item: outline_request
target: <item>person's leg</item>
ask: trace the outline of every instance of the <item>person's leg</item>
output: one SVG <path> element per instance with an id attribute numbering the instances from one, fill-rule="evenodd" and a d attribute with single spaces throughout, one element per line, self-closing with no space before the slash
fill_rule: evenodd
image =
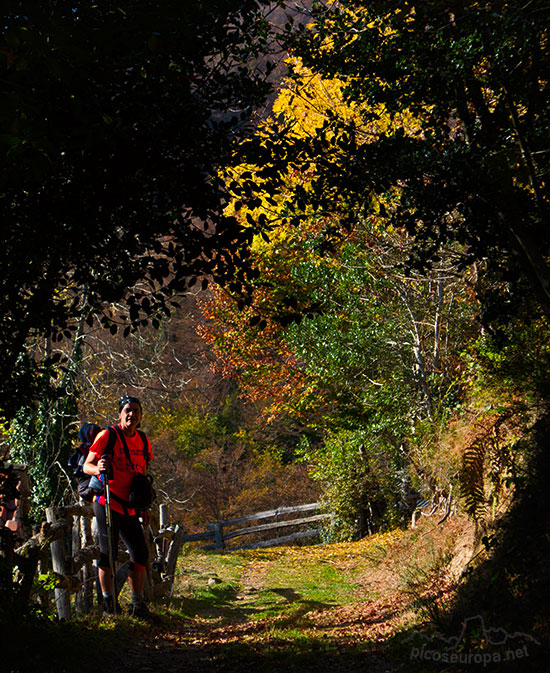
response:
<path id="1" fill-rule="evenodd" d="M 143 593 L 145 581 L 146 566 L 134 563 L 133 567 L 129 570 L 128 579 L 130 586 L 133 595 L 139 595 L 143 596 Z"/>
<path id="2" fill-rule="evenodd" d="M 100 555 L 98 566 L 98 577 L 106 609 L 110 611 L 114 602 L 113 578 L 110 565 L 108 532 L 105 507 L 98 503 L 93 503 L 93 508 L 98 527 Z M 119 516 L 116 512 L 112 512 L 112 521 L 113 525 L 112 536 L 112 544 L 116 554 L 116 550 L 118 546 L 119 530 Z"/>
<path id="3" fill-rule="evenodd" d="M 142 526 L 137 516 L 123 517 L 120 526 L 120 535 L 129 552 L 131 560 L 131 565 L 128 578 L 130 587 L 132 594 L 131 600 L 132 604 L 131 613 L 137 616 L 145 616 L 148 611 L 144 603 L 143 596 L 148 551 Z"/>
<path id="4" fill-rule="evenodd" d="M 110 567 L 105 568 L 101 566 L 98 566 L 98 577 L 103 597 L 113 596 L 113 584 L 112 575 Z"/>

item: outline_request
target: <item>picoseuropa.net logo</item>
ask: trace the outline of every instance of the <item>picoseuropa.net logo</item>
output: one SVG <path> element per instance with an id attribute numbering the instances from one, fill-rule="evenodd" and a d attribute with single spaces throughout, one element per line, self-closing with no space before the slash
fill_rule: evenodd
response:
<path id="1" fill-rule="evenodd" d="M 521 632 L 508 633 L 504 628 L 487 628 L 482 615 L 476 615 L 465 620 L 459 635 L 447 637 L 439 633 L 432 636 L 426 636 L 422 634 L 416 634 L 416 638 L 421 638 L 425 641 L 420 645 L 412 646 L 410 653 L 410 660 L 445 664 L 477 665 L 486 667 L 492 664 L 506 663 L 514 661 L 526 660 L 531 656 L 532 652 L 540 644 L 532 635 Z M 468 650 L 465 645 L 471 641 L 469 634 L 474 635 L 474 641 L 482 644 L 475 650 Z"/>
<path id="2" fill-rule="evenodd" d="M 451 663 L 472 664 L 487 666 L 494 663 L 504 663 L 522 659 L 529 657 L 529 651 L 526 645 L 520 648 L 508 649 L 501 651 L 452 652 L 430 649 L 423 646 L 419 648 L 415 647 L 412 648 L 410 657 L 411 661 L 416 660 L 445 664 Z"/>

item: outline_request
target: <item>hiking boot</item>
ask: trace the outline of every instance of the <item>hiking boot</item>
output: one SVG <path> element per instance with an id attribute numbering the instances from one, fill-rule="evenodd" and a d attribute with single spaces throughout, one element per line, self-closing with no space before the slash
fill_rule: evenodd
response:
<path id="1" fill-rule="evenodd" d="M 149 609 L 145 602 L 142 601 L 138 603 L 131 603 L 128 609 L 129 616 L 150 621 L 155 621 L 158 619 Z"/>
<path id="2" fill-rule="evenodd" d="M 113 597 L 103 598 L 103 610 L 104 614 L 110 615 L 115 614 L 115 603 Z M 116 614 L 122 614 L 122 609 L 117 600 L 116 603 Z"/>

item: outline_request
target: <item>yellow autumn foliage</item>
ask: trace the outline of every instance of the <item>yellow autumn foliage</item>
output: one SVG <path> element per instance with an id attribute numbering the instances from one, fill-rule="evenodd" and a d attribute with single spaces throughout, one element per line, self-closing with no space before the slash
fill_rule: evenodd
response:
<path id="1" fill-rule="evenodd" d="M 358 144 L 374 142 L 383 135 L 390 135 L 400 128 L 408 135 L 420 134 L 420 120 L 407 110 L 391 115 L 382 103 L 376 106 L 360 105 L 346 100 L 345 89 L 348 84 L 344 79 L 323 77 L 304 65 L 300 58 L 292 57 L 287 62 L 294 74 L 283 81 L 279 93 L 273 105 L 271 117 L 261 124 L 257 130 L 258 136 L 268 142 L 283 128 L 287 137 L 305 138 L 314 137 L 323 126 L 327 140 L 331 140 L 330 125 L 326 127 L 328 121 L 334 119 L 354 127 Z M 227 205 L 226 215 L 236 215 L 244 224 L 249 216 L 255 223 L 264 217 L 266 225 L 272 225 L 269 242 L 257 236 L 253 244 L 255 251 L 266 253 L 271 249 L 277 249 L 298 234 L 295 229 L 285 218 L 288 213 L 288 208 L 295 200 L 297 186 L 308 192 L 312 181 L 316 175 L 316 166 L 313 162 L 304 167 L 289 162 L 283 189 L 274 195 L 262 190 L 262 180 L 258 173 L 259 167 L 251 164 L 240 164 L 226 170 L 225 177 L 228 185 L 254 175 L 256 203 L 251 207 L 236 197 Z M 313 214 L 313 208 L 307 204 L 304 215 Z M 398 198 L 398 190 L 394 190 L 393 198 Z M 378 206 L 374 204 L 373 213 L 378 212 Z"/>
<path id="2" fill-rule="evenodd" d="M 343 80 L 336 78 L 323 78 L 305 66 L 299 58 L 291 58 L 286 62 L 292 66 L 294 72 L 300 79 L 286 79 L 280 92 L 273 106 L 273 117 L 278 118 L 284 118 L 286 126 L 290 129 L 290 133 L 298 137 L 312 135 L 327 121 L 327 112 L 330 111 L 341 120 L 347 122 L 354 122 L 360 127 L 361 119 L 357 106 L 347 103 L 344 99 L 344 89 L 346 84 Z"/>

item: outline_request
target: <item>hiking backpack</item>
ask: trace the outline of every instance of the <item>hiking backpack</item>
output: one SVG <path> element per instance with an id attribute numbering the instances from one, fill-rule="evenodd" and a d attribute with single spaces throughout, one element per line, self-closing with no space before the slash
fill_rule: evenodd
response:
<path id="1" fill-rule="evenodd" d="M 99 495 L 103 493 L 104 485 L 102 481 L 94 475 L 86 474 L 83 470 L 83 466 L 86 460 L 89 450 L 102 428 L 98 425 L 93 423 L 84 423 L 79 430 L 79 436 L 81 443 L 71 456 L 68 462 L 69 467 L 73 468 L 73 473 L 78 483 L 77 488 L 78 495 L 84 500 L 88 502 L 92 502 L 95 495 Z M 108 442 L 103 455 L 112 457 L 115 444 L 118 437 L 120 437 L 127 457 L 131 465 L 131 461 L 126 443 L 122 434 L 118 432 L 116 428 L 112 426 L 108 426 L 109 437 Z M 147 440 L 145 434 L 138 430 L 144 446 L 144 455 L 148 464 L 149 456 Z M 152 477 L 148 479 L 152 483 Z"/>
<path id="2" fill-rule="evenodd" d="M 92 423 L 84 423 L 79 430 L 79 436 L 81 443 L 68 460 L 68 464 L 72 469 L 77 482 L 77 492 L 79 496 L 87 502 L 91 502 L 98 491 L 94 486 L 90 487 L 90 482 L 93 476 L 86 474 L 83 470 L 83 466 L 86 460 L 89 450 L 101 428 L 99 425 Z"/>

